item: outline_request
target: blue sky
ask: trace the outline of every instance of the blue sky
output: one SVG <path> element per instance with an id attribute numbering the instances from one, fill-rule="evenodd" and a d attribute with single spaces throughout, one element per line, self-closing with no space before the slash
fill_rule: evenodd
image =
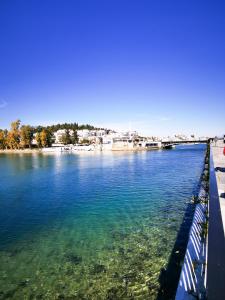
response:
<path id="1" fill-rule="evenodd" d="M 20 118 L 24 124 L 51 124 L 61 122 L 70 122 L 89 123 L 110 128 L 135 129 L 144 134 L 155 135 L 165 135 L 177 133 L 195 133 L 201 135 L 217 135 L 225 133 L 225 1 L 183 1 L 103 0 L 69 0 L 65 1 L 51 0 L 0 0 L 0 128 L 8 127 L 11 121 Z"/>

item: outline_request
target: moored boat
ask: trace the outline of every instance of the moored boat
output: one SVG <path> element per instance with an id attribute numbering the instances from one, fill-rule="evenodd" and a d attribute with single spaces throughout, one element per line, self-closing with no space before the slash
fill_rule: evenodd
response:
<path id="1" fill-rule="evenodd" d="M 173 144 L 166 144 L 168 145 L 164 145 L 163 148 L 164 149 L 168 150 L 169 149 L 174 149 L 175 147 L 175 145 Z"/>

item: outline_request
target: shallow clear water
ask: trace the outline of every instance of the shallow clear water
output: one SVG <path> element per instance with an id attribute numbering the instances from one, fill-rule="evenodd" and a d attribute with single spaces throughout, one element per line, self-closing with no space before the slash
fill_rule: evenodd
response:
<path id="1" fill-rule="evenodd" d="M 0 299 L 155 299 L 159 287 L 158 278 L 161 269 L 166 267 L 171 252 L 188 203 L 197 188 L 203 165 L 205 145 L 179 146 L 175 150 L 128 153 L 123 152 L 75 155 L 71 154 L 51 155 L 26 154 L 0 155 Z"/>

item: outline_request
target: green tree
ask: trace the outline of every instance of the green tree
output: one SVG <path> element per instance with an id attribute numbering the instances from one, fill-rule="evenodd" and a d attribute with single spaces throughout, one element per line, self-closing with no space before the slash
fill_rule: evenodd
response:
<path id="1" fill-rule="evenodd" d="M 73 144 L 77 144 L 79 140 L 77 132 L 77 130 L 73 129 L 73 131 L 71 139 L 71 143 Z"/>
<path id="2" fill-rule="evenodd" d="M 70 130 L 68 129 L 67 128 L 64 134 L 63 133 L 60 139 L 60 142 L 66 145 L 69 144 L 73 143 L 72 142 L 72 140 L 70 134 Z"/>
<path id="3" fill-rule="evenodd" d="M 33 128 L 31 126 L 27 125 L 23 125 L 20 130 L 20 142 L 22 147 L 24 148 L 28 147 L 31 148 L 33 137 Z"/>

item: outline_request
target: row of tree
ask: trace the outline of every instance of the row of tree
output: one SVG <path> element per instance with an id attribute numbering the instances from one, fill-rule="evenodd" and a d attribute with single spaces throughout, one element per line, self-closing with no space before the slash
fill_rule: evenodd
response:
<path id="1" fill-rule="evenodd" d="M 95 130 L 100 129 L 102 128 L 97 128 L 91 125 L 87 124 L 83 124 L 79 125 L 78 123 L 62 123 L 64 124 L 59 124 L 47 126 L 42 126 L 40 125 L 36 127 L 35 128 L 37 132 L 41 132 L 44 129 L 46 129 L 52 133 L 57 131 L 61 129 L 72 130 L 76 131 L 79 130 L 87 129 L 90 130 Z"/>
<path id="2" fill-rule="evenodd" d="M 39 147 L 43 147 L 50 146 L 52 142 L 52 136 L 51 132 L 43 128 L 40 132 L 36 132 L 38 131 L 33 127 L 29 125 L 22 125 L 21 127 L 21 120 L 17 120 L 13 122 L 12 121 L 10 130 L 1 130 L 0 128 L 0 149 L 18 149 L 31 148 L 32 146 L 32 142 L 35 138 L 36 140 L 38 148 Z"/>
<path id="3" fill-rule="evenodd" d="M 76 123 L 67 124 L 69 123 L 60 124 L 49 126 L 43 127 L 45 126 L 39 126 L 35 127 L 28 125 L 21 125 L 21 120 L 17 120 L 11 123 L 10 130 L 4 130 L 0 129 L 0 149 L 19 149 L 32 148 L 34 139 L 36 142 L 36 146 L 40 148 L 43 147 L 47 147 L 51 146 L 54 141 L 54 132 L 60 129 L 65 129 L 65 133 L 61 137 L 61 142 L 64 144 L 74 144 L 78 142 L 77 129 L 97 129 L 90 125 L 79 125 Z M 72 129 L 72 134 L 70 133 Z"/>

